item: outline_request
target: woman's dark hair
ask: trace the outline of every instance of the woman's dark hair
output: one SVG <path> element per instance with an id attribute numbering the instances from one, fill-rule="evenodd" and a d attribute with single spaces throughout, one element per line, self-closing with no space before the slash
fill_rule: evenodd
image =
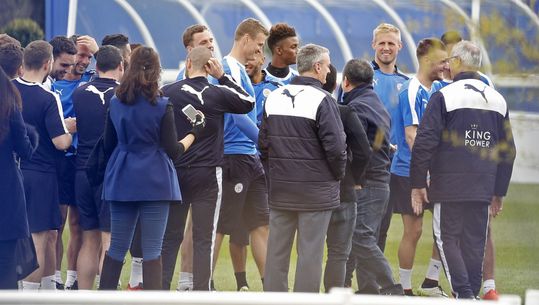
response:
<path id="1" fill-rule="evenodd" d="M 150 47 L 143 46 L 138 48 L 132 53 L 129 67 L 124 75 L 121 83 L 116 90 L 116 95 L 120 101 L 126 104 L 134 104 L 135 100 L 138 95 L 142 95 L 153 104 L 157 103 L 156 98 L 162 95 L 158 82 L 160 78 L 161 68 L 158 54 Z"/>
<path id="2" fill-rule="evenodd" d="M 20 95 L 18 91 L 14 85 L 1 67 L 0 68 L 0 141 L 2 141 L 7 134 L 9 130 L 10 115 L 15 109 L 22 110 L 22 103 Z"/>

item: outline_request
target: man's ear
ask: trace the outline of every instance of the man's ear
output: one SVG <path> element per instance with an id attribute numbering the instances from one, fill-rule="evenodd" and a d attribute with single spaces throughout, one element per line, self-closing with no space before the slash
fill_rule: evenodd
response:
<path id="1" fill-rule="evenodd" d="M 344 88 L 343 89 L 348 87 L 349 86 L 349 82 L 346 76 L 343 76 L 342 84 L 340 85 Z"/>

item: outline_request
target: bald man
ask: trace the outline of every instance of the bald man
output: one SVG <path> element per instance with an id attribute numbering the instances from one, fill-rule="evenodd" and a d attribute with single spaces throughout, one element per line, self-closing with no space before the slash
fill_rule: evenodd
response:
<path id="1" fill-rule="evenodd" d="M 183 199 L 183 206 L 188 209 L 192 205 L 194 253 L 193 260 L 195 277 L 194 290 L 210 290 L 210 284 L 212 265 L 212 250 L 214 246 L 218 215 L 221 203 L 222 177 L 222 166 L 224 147 L 224 113 L 246 114 L 254 108 L 254 99 L 250 96 L 228 76 L 224 74 L 222 66 L 217 59 L 213 58 L 209 49 L 203 46 L 193 48 L 187 57 L 186 66 L 188 78 L 163 87 L 163 92 L 170 100 L 174 106 L 175 112 L 175 122 L 178 136 L 184 136 L 192 128 L 191 123 L 180 110 L 189 105 L 202 112 L 206 118 L 206 127 L 197 140 L 186 153 L 174 161 L 182 191 Z M 220 87 L 210 84 L 207 79 L 208 74 L 219 80 Z M 169 219 L 185 224 L 185 219 Z"/>

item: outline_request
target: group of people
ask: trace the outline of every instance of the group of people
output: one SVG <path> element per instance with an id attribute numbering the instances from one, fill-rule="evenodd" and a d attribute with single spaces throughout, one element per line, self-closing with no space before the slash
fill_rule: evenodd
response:
<path id="1" fill-rule="evenodd" d="M 122 34 L 106 35 L 99 47 L 92 36 L 55 37 L 50 41 L 34 41 L 24 48 L 4 33 L 0 38 L 0 162 L 2 166 L 0 190 L 4 212 L 0 220 L 0 288 L 29 290 L 44 289 L 117 289 L 126 253 L 131 252 L 132 264 L 128 290 L 169 290 L 181 244 L 181 265 L 177 290 L 214 290 L 213 275 L 224 235 L 230 235 L 229 247 L 238 291 L 249 291 L 245 270 L 249 243 L 265 291 L 287 291 L 291 249 L 295 240 L 298 254 L 293 292 L 319 292 L 322 281 L 326 292 L 333 287 L 351 287 L 352 274 L 355 270 L 359 294 L 413 295 L 411 277 L 416 247 L 421 234 L 424 209 L 433 212 L 433 252 L 425 278 L 416 295 L 447 297 L 438 282 L 442 267 L 450 283 L 452 295 L 458 298 L 478 298 L 483 281 L 484 298 L 495 299 L 494 256 L 488 219 L 499 214 L 509 184 L 515 153 L 507 105 L 481 69 L 481 51 L 473 42 L 462 40 L 456 31 L 446 33 L 440 38 L 423 38 L 417 45 L 418 72 L 411 79 L 397 68 L 397 56 L 402 46 L 399 28 L 383 22 L 373 30 L 374 60 L 351 59 L 344 67 L 338 88 L 337 73 L 327 48 L 314 44 L 300 45 L 295 29 L 286 23 L 277 23 L 268 30 L 260 21 L 248 17 L 237 26 L 231 51 L 221 60 L 213 58 L 214 36 L 204 24 L 186 27 L 182 37 L 187 56 L 176 82 L 159 87 L 161 68 L 158 54 L 150 47 L 133 44 Z M 400 282 L 393 278 L 391 267 L 383 253 L 392 213 L 401 214 L 404 230 L 398 253 Z M 71 236 L 67 251 L 67 279 L 64 284 L 60 270 L 63 247 L 60 236 L 67 217 Z M 271 62 L 265 67 L 264 45 L 271 51 Z M 327 259 L 323 273 L 323 252 L 327 245 Z M 94 56 L 96 70 L 87 70 Z"/>

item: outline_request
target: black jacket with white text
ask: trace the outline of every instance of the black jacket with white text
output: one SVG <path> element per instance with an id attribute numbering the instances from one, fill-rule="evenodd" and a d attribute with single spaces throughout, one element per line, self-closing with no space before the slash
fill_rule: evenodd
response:
<path id="1" fill-rule="evenodd" d="M 464 72 L 457 75 L 453 83 L 445 87 L 431 97 L 419 127 L 413 148 L 410 175 L 412 188 L 426 188 L 427 171 L 430 171 L 429 202 L 491 202 L 492 196 L 505 196 L 509 185 L 516 151 L 511 129 L 507 105 L 503 96 L 480 80 L 476 72 Z"/>

